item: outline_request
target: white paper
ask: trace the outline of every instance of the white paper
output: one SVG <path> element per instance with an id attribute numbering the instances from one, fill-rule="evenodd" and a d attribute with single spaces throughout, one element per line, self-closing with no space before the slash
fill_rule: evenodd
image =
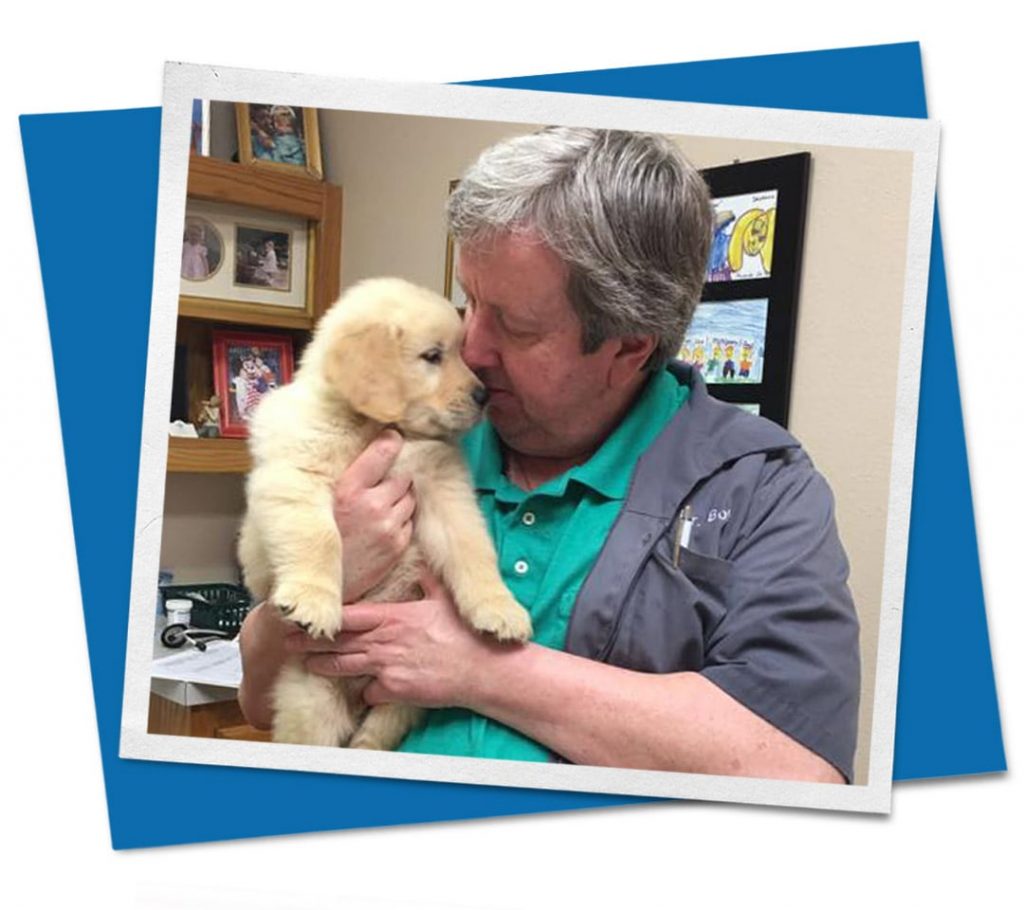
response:
<path id="1" fill-rule="evenodd" d="M 151 676 L 157 678 L 236 688 L 240 685 L 242 674 L 240 652 L 237 640 L 228 641 L 216 640 L 208 643 L 206 652 L 187 644 L 184 651 L 153 660 Z"/>

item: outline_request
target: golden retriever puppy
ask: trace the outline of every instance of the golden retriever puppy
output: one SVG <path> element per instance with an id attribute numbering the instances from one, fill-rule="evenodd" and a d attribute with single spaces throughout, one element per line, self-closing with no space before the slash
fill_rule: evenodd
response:
<path id="1" fill-rule="evenodd" d="M 406 439 L 394 471 L 412 477 L 417 501 L 412 543 L 388 578 L 365 596 L 367 600 L 405 601 L 420 595 L 417 579 L 424 563 L 444 581 L 461 615 L 473 628 L 505 640 L 526 641 L 531 635 L 530 617 L 501 582 L 496 555 L 454 437 L 478 420 L 487 393 L 459 356 L 463 324 L 447 299 L 399 279 L 366 280 L 347 291 L 321 319 L 291 384 L 272 391 L 258 405 L 249 425 L 253 467 L 246 484 L 247 506 L 239 540 L 239 556 L 247 587 L 313 636 L 333 637 L 343 626 L 342 542 L 333 516 L 333 489 L 341 473 L 384 427 L 396 427 Z M 367 680 L 332 680 L 307 673 L 297 658 L 285 665 L 274 689 L 273 739 L 279 742 L 384 749 L 394 749 L 418 718 L 418 710 L 405 705 L 382 705 L 363 712 L 359 695 Z"/>

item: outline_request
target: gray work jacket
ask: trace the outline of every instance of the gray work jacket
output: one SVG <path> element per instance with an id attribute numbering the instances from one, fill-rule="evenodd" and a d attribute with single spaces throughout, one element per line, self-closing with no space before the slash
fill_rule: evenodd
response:
<path id="1" fill-rule="evenodd" d="M 848 781 L 852 781 L 860 684 L 857 616 L 847 584 L 848 562 L 838 537 L 831 491 L 798 442 L 780 426 L 710 397 L 699 373 L 677 362 L 668 368 L 692 389 L 688 400 L 637 463 L 623 508 L 577 598 L 567 632 L 566 651 L 629 669 L 657 673 L 695 670 L 758 715 L 835 766 Z M 694 519 L 689 544 L 674 563 L 675 523 L 687 503 Z"/>

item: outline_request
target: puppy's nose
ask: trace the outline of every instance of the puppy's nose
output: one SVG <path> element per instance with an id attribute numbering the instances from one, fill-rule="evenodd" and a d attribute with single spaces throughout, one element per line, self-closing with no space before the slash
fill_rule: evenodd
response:
<path id="1" fill-rule="evenodd" d="M 483 407 L 487 402 L 489 395 L 488 390 L 483 386 L 479 386 L 472 391 L 471 397 L 478 406 Z"/>

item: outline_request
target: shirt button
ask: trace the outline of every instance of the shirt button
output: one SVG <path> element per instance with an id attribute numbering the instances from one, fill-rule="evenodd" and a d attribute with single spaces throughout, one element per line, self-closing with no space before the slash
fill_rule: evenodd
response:
<path id="1" fill-rule="evenodd" d="M 529 568 L 528 563 L 523 560 L 518 560 L 514 565 L 514 571 L 519 575 L 524 575 L 528 572 Z"/>
<path id="2" fill-rule="evenodd" d="M 536 517 L 534 513 L 530 512 L 525 512 L 522 517 L 522 523 L 527 526 L 531 526 L 536 522 Z"/>

